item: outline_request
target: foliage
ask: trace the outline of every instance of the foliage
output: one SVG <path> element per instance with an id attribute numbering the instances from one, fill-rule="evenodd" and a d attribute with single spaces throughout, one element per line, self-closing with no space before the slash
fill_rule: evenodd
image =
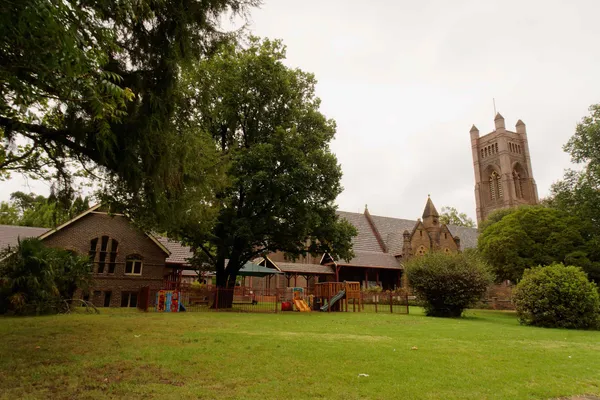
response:
<path id="1" fill-rule="evenodd" d="M 59 198 L 52 194 L 47 198 L 43 196 L 32 193 L 15 192 L 11 193 L 11 202 L 0 202 L 0 224 L 29 226 L 53 228 L 73 218 L 90 207 L 88 197 L 84 197 L 72 195 L 69 197 L 61 197 Z"/>
<path id="2" fill-rule="evenodd" d="M 596 283 L 600 282 L 600 150 L 600 104 L 589 107 L 590 115 L 585 117 L 577 125 L 575 133 L 563 149 L 570 154 L 573 162 L 577 163 L 582 168 L 566 170 L 563 179 L 552 184 L 550 197 L 545 200 L 545 204 L 573 216 L 578 216 L 585 225 L 584 235 L 586 242 L 585 248 L 565 259 L 565 263 L 581 266 Z"/>
<path id="3" fill-rule="evenodd" d="M 462 226 L 471 228 L 475 228 L 475 222 L 465 213 L 460 213 L 456 208 L 452 207 L 442 207 L 442 212 L 440 216 L 440 222 L 447 225 L 451 225 Z"/>
<path id="4" fill-rule="evenodd" d="M 202 61 L 187 78 L 188 89 L 196 99 L 190 119 L 197 121 L 202 130 L 210 133 L 220 153 L 220 158 L 226 165 L 227 185 L 217 190 L 218 212 L 215 228 L 208 234 L 195 226 L 202 221 L 197 219 L 175 228 L 171 235 L 181 237 L 197 250 L 196 266 L 208 261 L 215 266 L 218 286 L 233 285 L 238 271 L 248 261 L 260 255 L 281 250 L 292 257 L 327 252 L 335 258 L 351 258 L 351 237 L 356 234 L 355 228 L 337 216 L 334 201 L 342 189 L 340 183 L 342 171 L 328 145 L 335 135 L 335 123 L 319 112 L 320 101 L 315 94 L 315 80 L 314 75 L 284 66 L 285 48 L 281 42 L 249 38 L 247 47 L 240 47 L 233 43 L 225 43 L 213 56 Z"/>
<path id="5" fill-rule="evenodd" d="M 513 299 L 520 322 L 527 325 L 577 329 L 584 329 L 597 327 L 600 320 L 600 297 L 596 285 L 590 282 L 584 272 L 578 267 L 555 263 L 545 267 L 537 267 L 526 270 L 513 295 Z"/>
<path id="6" fill-rule="evenodd" d="M 485 292 L 492 280 L 492 276 L 487 265 L 474 255 L 461 253 L 449 254 L 438 252 L 430 252 L 423 256 L 415 257 L 409 260 L 405 265 L 410 286 L 418 298 L 425 302 L 425 311 L 428 316 L 449 317 L 460 317 L 465 309 L 475 304 Z"/>
<path id="7" fill-rule="evenodd" d="M 569 262 L 581 267 L 589 273 L 591 278 L 598 281 L 600 277 L 597 267 L 598 260 L 595 256 L 594 242 L 590 242 L 587 233 L 589 229 L 586 223 L 576 217 L 555 209 L 540 206 L 511 209 L 500 221 L 487 226 L 478 238 L 478 248 L 482 256 L 492 267 L 497 281 L 510 280 L 516 283 L 520 280 L 524 270 L 537 265 L 548 265 L 554 262 Z"/>
<path id="8" fill-rule="evenodd" d="M 370 286 L 364 291 L 367 293 L 381 293 L 383 290 L 381 286 L 375 285 L 377 286 Z"/>
<path id="9" fill-rule="evenodd" d="M 5 179 L 12 170 L 47 179 L 54 171 L 61 187 L 69 188 L 75 169 L 86 176 L 103 178 L 107 193 L 129 194 L 136 212 L 167 209 L 154 219 L 169 218 L 171 201 L 175 209 L 181 205 L 176 201 L 186 185 L 193 182 L 197 188 L 203 185 L 210 187 L 213 182 L 210 155 L 213 145 L 196 130 L 192 131 L 180 110 L 186 107 L 188 99 L 181 85 L 182 72 L 192 63 L 210 54 L 215 45 L 233 36 L 219 31 L 219 21 L 223 15 L 242 15 L 259 0 L 131 0 L 109 1 L 53 0 L 22 0 L 0 2 L 0 131 L 0 173 Z M 213 198 L 197 195 L 198 202 L 210 202 Z M 205 188 L 200 194 L 207 195 L 211 191 Z"/>
<path id="10" fill-rule="evenodd" d="M 481 221 L 478 227 L 480 233 L 484 232 L 487 227 L 501 220 L 506 216 L 512 213 L 514 209 L 512 208 L 503 208 L 492 211 L 485 220 Z M 524 205 L 523 207 L 529 207 Z"/>
<path id="11" fill-rule="evenodd" d="M 65 250 L 46 247 L 38 239 L 26 239 L 19 242 L 18 247 L 6 249 L 0 256 L 0 313 L 12 312 L 19 314 L 56 312 L 61 300 L 72 299 L 77 288 L 84 290 L 88 288 L 91 282 L 92 265 L 87 256 L 79 256 Z"/>
<path id="12" fill-rule="evenodd" d="M 600 235 L 600 185 L 596 184 L 594 178 L 584 171 L 566 170 L 563 180 L 554 183 L 551 188 L 551 195 L 544 200 L 545 204 L 550 207 L 555 208 L 569 214 L 578 216 L 581 220 L 589 223 L 590 235 Z"/>
<path id="13" fill-rule="evenodd" d="M 573 161 L 577 163 L 584 164 L 586 172 L 597 186 L 600 182 L 600 103 L 589 107 L 590 115 L 583 118 L 581 122 L 577 124 L 576 132 L 563 148 L 571 155 Z"/>

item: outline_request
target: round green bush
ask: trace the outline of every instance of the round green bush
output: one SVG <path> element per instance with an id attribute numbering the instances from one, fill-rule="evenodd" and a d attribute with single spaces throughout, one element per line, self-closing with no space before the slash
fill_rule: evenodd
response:
<path id="1" fill-rule="evenodd" d="M 418 298 L 423 301 L 426 315 L 444 317 L 460 317 L 465 309 L 473 305 L 480 299 L 492 281 L 492 276 L 488 266 L 473 254 L 460 253 L 448 254 L 437 252 L 432 252 L 423 256 L 411 258 L 405 265 L 409 284 Z"/>
<path id="2" fill-rule="evenodd" d="M 518 284 L 513 295 L 513 300 L 521 324 L 544 327 L 553 327 L 577 329 L 586 329 L 598 327 L 600 315 L 600 297 L 597 286 L 588 280 L 587 275 L 578 267 L 570 266 L 556 263 L 549 266 L 532 268 L 525 271 L 523 278 Z"/>

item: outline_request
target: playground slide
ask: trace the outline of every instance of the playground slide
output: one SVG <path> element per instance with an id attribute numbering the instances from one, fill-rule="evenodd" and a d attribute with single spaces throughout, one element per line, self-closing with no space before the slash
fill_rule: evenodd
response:
<path id="1" fill-rule="evenodd" d="M 342 290 L 336 294 L 332 299 L 331 297 L 331 304 L 326 304 L 319 309 L 322 311 L 327 311 L 329 306 L 334 304 L 345 296 L 345 290 Z"/>
<path id="2" fill-rule="evenodd" d="M 308 305 L 304 300 L 298 299 L 294 299 L 293 301 L 296 308 L 301 312 L 309 312 L 311 311 L 309 306 Z"/>

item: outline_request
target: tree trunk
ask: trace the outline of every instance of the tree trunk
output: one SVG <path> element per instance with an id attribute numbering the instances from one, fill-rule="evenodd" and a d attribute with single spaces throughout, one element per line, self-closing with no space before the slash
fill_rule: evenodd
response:
<path id="1" fill-rule="evenodd" d="M 237 274 L 239 268 L 230 260 L 226 269 L 224 266 L 224 258 L 220 258 L 217 262 L 215 298 L 211 308 L 216 309 L 231 309 L 233 305 L 234 293 Z"/>

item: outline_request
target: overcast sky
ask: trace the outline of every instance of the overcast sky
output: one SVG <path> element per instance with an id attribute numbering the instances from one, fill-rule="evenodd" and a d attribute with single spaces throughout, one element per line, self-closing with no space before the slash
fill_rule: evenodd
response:
<path id="1" fill-rule="evenodd" d="M 323 114 L 337 121 L 337 136 L 332 148 L 342 166 L 344 191 L 338 199 L 339 209 L 347 211 L 362 211 L 367 203 L 371 214 L 412 219 L 420 218 L 429 193 L 439 211 L 443 205 L 453 206 L 475 218 L 474 181 L 469 131 L 474 123 L 483 135 L 493 130 L 493 97 L 510 131 L 519 118 L 526 122 L 534 176 L 540 197 L 547 196 L 551 182 L 561 178 L 570 161 L 562 146 L 574 132 L 575 124 L 588 113 L 587 106 L 600 101 L 600 53 L 597 49 L 600 36 L 600 1 L 421 0 L 417 1 L 381 0 L 266 0 L 261 8 L 252 10 L 250 28 L 255 35 L 282 39 L 287 46 L 288 64 L 314 73 L 318 80 L 317 93 L 321 97 Z M 4 183 L 0 197 L 5 200 L 13 190 L 24 190 L 22 178 Z M 42 192 L 44 186 L 32 184 L 32 188 Z"/>

